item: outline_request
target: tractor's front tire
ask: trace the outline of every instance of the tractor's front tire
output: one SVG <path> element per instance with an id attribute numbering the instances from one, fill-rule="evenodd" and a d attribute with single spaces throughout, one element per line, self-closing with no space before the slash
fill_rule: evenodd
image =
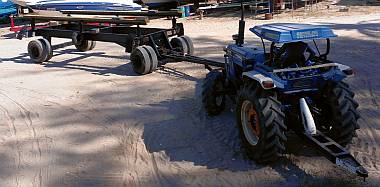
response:
<path id="1" fill-rule="evenodd" d="M 359 128 L 357 121 L 360 116 L 357 111 L 359 105 L 354 99 L 355 94 L 354 94 L 346 83 L 341 82 L 336 84 L 332 85 L 328 90 L 322 97 L 319 102 L 320 103 L 318 108 L 322 110 L 322 112 L 318 119 L 322 125 L 318 125 L 319 129 L 327 134 L 331 138 L 341 145 L 345 146 L 350 143 L 352 139 L 355 135 L 355 131 Z"/>
<path id="2" fill-rule="evenodd" d="M 284 123 L 284 114 L 281 110 L 281 104 L 277 99 L 276 94 L 272 92 L 263 90 L 260 86 L 254 83 L 246 83 L 238 94 L 236 114 L 237 116 L 237 123 L 240 130 L 240 134 L 244 148 L 247 153 L 248 157 L 259 163 L 269 163 L 275 161 L 285 150 L 285 143 L 287 140 L 285 133 L 287 128 Z"/>
<path id="3" fill-rule="evenodd" d="M 206 77 L 202 86 L 203 89 L 202 94 L 202 99 L 203 105 L 208 115 L 213 116 L 215 116 L 219 114 L 224 110 L 225 106 L 225 95 L 222 93 L 224 89 L 224 77 L 222 72 L 214 70 L 214 71 L 209 72 L 206 76 Z"/>

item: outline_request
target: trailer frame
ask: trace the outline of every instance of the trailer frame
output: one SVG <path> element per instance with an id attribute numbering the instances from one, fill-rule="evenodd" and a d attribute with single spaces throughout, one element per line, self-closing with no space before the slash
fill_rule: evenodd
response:
<path id="1" fill-rule="evenodd" d="M 206 59 L 182 53 L 178 51 L 171 45 L 170 38 L 184 36 L 184 29 L 183 24 L 177 22 L 177 18 L 181 16 L 181 13 L 177 11 L 155 11 L 139 12 L 117 11 L 61 11 L 61 15 L 48 15 L 26 14 L 21 14 L 18 19 L 28 20 L 30 23 L 30 28 L 19 32 L 18 38 L 22 40 L 23 35 L 30 37 L 37 36 L 41 36 L 51 43 L 52 38 L 60 38 L 73 39 L 74 35 L 82 40 L 108 42 L 117 44 L 125 48 L 125 52 L 132 53 L 137 47 L 145 45 L 153 48 L 159 61 L 159 66 L 163 65 L 169 62 L 173 62 L 186 61 L 205 65 L 207 69 L 213 69 L 209 66 L 224 67 L 224 63 Z M 166 17 L 171 19 L 172 24 L 171 28 L 141 27 L 149 23 L 150 18 L 161 18 Z M 37 26 L 37 22 L 49 22 L 45 27 Z M 96 16 L 94 17 L 84 17 L 86 16 Z"/>

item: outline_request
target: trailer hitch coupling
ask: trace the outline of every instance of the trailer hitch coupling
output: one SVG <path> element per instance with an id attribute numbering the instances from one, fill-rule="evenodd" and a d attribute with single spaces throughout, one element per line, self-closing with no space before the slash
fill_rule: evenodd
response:
<path id="1" fill-rule="evenodd" d="M 350 155 L 343 155 L 345 156 L 341 158 L 339 157 L 336 158 L 336 165 L 337 165 L 349 171 L 358 175 L 359 176 L 364 178 L 364 181 L 368 176 L 368 171 L 362 166 Z"/>

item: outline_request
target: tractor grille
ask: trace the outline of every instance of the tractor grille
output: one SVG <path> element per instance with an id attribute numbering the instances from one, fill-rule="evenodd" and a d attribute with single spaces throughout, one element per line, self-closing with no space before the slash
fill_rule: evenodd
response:
<path id="1" fill-rule="evenodd" d="M 292 88 L 295 89 L 311 88 L 315 85 L 314 84 L 313 78 L 300 78 L 302 79 L 297 79 L 293 80 Z"/>

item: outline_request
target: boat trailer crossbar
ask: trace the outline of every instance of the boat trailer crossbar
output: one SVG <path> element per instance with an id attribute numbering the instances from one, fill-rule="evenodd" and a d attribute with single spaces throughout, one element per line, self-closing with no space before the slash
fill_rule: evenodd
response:
<path id="1" fill-rule="evenodd" d="M 104 15 L 123 16 L 138 16 L 157 17 L 178 17 L 182 16 L 182 13 L 178 11 L 156 11 L 152 10 L 146 11 L 139 11 L 141 12 L 135 11 L 101 11 L 83 10 L 62 10 L 61 13 L 69 15 Z"/>
<path id="2" fill-rule="evenodd" d="M 177 25 L 176 28 L 165 29 L 151 28 L 144 28 L 125 26 L 99 26 L 71 24 L 65 24 L 63 25 L 53 26 L 45 28 L 41 28 L 29 31 L 29 35 L 41 36 L 50 40 L 54 37 L 57 38 L 66 38 L 71 39 L 74 33 L 78 33 L 82 39 L 87 40 L 107 42 L 115 43 L 126 48 L 126 52 L 132 52 L 133 49 L 139 45 L 148 44 L 152 42 L 149 40 L 154 40 L 159 41 L 158 36 L 162 36 L 171 37 L 182 33 L 183 28 L 182 25 Z"/>

